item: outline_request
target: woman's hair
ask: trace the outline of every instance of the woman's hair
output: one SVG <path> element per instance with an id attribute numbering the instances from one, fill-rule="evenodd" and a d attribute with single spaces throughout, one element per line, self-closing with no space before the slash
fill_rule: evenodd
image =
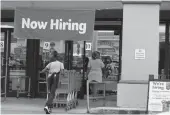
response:
<path id="1" fill-rule="evenodd" d="M 100 59 L 100 52 L 97 51 L 97 59 Z"/>
<path id="2" fill-rule="evenodd" d="M 53 51 L 53 57 L 57 58 L 58 56 L 58 52 L 57 51 Z"/>
<path id="3" fill-rule="evenodd" d="M 93 60 L 97 59 L 99 54 L 98 53 L 100 52 L 94 51 L 92 54 L 92 58 Z"/>
<path id="4" fill-rule="evenodd" d="M 53 51 L 52 53 L 52 57 L 51 61 L 55 61 L 58 60 L 58 52 L 57 51 Z"/>

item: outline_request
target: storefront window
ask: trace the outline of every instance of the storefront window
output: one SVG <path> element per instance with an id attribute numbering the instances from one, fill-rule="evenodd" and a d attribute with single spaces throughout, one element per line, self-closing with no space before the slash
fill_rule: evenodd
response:
<path id="1" fill-rule="evenodd" d="M 106 87 L 105 90 L 106 98 L 103 100 L 98 99 L 91 101 L 90 102 L 90 106 L 91 108 L 100 107 L 115 107 L 117 98 L 116 99 L 117 93 L 117 82 L 119 75 L 118 76 L 119 70 L 119 49 L 120 33 L 115 33 L 115 31 L 107 31 L 103 30 L 105 31 L 95 31 L 95 37 L 93 41 L 97 43 L 93 43 L 93 45 L 96 44 L 96 46 L 92 46 L 94 50 L 96 50 L 100 52 L 102 61 L 105 65 L 103 73 L 103 82 L 104 82 Z M 95 84 L 95 87 L 93 87 L 97 92 L 98 97 L 101 96 L 103 96 L 103 84 Z M 92 89 L 91 87 L 90 89 L 90 96 L 92 96 L 91 94 L 93 94 Z"/>
<path id="2" fill-rule="evenodd" d="M 20 76 L 26 76 L 26 40 L 24 39 L 14 38 L 13 33 L 11 35 L 11 43 L 10 47 L 11 47 L 9 59 L 10 76 L 9 91 L 10 92 L 17 90 L 18 81 L 17 77 Z M 22 80 L 21 83 L 21 87 L 20 85 L 21 90 L 25 90 L 25 80 Z"/>
<path id="3" fill-rule="evenodd" d="M 75 69 L 83 69 L 83 57 L 84 49 L 83 51 L 84 47 L 84 42 L 82 41 L 76 41 L 78 42 L 74 41 L 73 44 L 73 62 L 72 62 L 74 70 Z"/>
<path id="4" fill-rule="evenodd" d="M 64 56 L 63 58 L 65 50 L 64 47 L 65 49 L 64 44 L 65 46 L 64 41 L 52 41 L 48 42 L 50 41 L 45 41 L 41 40 L 40 43 L 40 55 L 42 56 L 43 64 L 46 65 L 45 63 L 48 63 L 50 61 L 49 56 L 49 55 L 52 51 L 53 50 L 54 50 L 58 52 L 60 57 L 59 60 L 62 62 L 64 62 Z"/>
<path id="5" fill-rule="evenodd" d="M 104 79 L 109 80 L 107 79 L 112 80 L 117 80 L 118 78 L 119 59 L 119 45 L 120 35 L 116 35 L 115 36 L 114 31 L 97 31 L 97 52 L 98 50 L 101 54 L 101 57 L 105 65 L 106 72 L 104 78 Z"/>

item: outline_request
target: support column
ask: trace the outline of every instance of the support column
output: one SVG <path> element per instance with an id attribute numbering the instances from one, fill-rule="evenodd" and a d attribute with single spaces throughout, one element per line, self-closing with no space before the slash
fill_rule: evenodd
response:
<path id="1" fill-rule="evenodd" d="M 60 43 L 60 53 L 64 53 L 65 51 L 65 45 L 63 40 L 61 40 Z"/>
<path id="2" fill-rule="evenodd" d="M 30 94 L 32 98 L 33 98 L 37 97 L 38 93 L 38 84 L 37 84 L 39 73 L 39 52 L 40 44 L 40 40 L 36 39 L 27 39 L 27 52 L 26 57 L 27 61 L 26 62 L 27 67 L 26 71 L 27 77 L 28 75 L 31 79 L 31 86 L 30 90 L 31 88 Z M 28 82 L 27 80 L 26 85 L 27 91 L 28 89 Z"/>
<path id="3" fill-rule="evenodd" d="M 95 31 L 93 32 L 92 45 L 92 52 L 95 51 L 97 51 L 97 38 L 98 40 L 97 35 L 97 31 Z"/>
<path id="4" fill-rule="evenodd" d="M 154 74 L 156 79 L 157 77 L 158 79 L 158 72 L 159 40 L 159 19 L 160 5 L 161 1 L 159 0 L 147 0 L 149 1 L 143 0 L 139 0 L 134 2 L 134 0 L 122 0 L 123 2 L 123 30 L 122 51 L 122 74 L 120 81 L 118 85 L 117 106 L 121 107 L 134 108 L 146 108 L 147 104 L 147 98 L 148 84 L 149 74 Z M 145 49 L 145 59 L 139 60 L 135 60 L 135 49 Z"/>

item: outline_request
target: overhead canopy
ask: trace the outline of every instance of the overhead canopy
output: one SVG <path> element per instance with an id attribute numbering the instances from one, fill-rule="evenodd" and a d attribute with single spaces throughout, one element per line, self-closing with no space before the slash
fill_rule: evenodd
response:
<path id="1" fill-rule="evenodd" d="M 15 13 L 14 25 L 15 29 L 14 30 L 14 34 L 16 37 L 28 39 L 34 39 L 51 40 L 67 40 L 84 41 L 91 40 L 92 38 L 94 28 L 95 16 L 95 11 L 91 10 L 67 10 L 55 9 L 25 8 L 16 8 Z"/>

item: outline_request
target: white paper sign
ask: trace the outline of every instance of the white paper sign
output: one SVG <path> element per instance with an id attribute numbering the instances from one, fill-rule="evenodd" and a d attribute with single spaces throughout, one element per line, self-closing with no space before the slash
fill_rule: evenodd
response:
<path id="1" fill-rule="evenodd" d="M 145 49 L 135 49 L 135 58 L 136 60 L 140 60 L 145 59 Z"/>
<path id="2" fill-rule="evenodd" d="M 43 49 L 48 50 L 50 49 L 50 42 L 44 42 L 44 44 Z"/>
<path id="3" fill-rule="evenodd" d="M 85 49 L 87 50 L 91 50 L 92 44 L 90 43 L 86 43 Z"/>
<path id="4" fill-rule="evenodd" d="M 149 96 L 148 103 L 148 111 L 152 112 L 153 111 L 161 112 L 165 110 L 167 105 L 166 104 L 167 101 L 170 101 L 170 82 L 166 81 L 168 82 L 154 81 L 150 81 L 149 84 L 149 94 L 148 98 Z"/>
<path id="5" fill-rule="evenodd" d="M 0 48 L 4 48 L 4 41 L 0 41 Z"/>

